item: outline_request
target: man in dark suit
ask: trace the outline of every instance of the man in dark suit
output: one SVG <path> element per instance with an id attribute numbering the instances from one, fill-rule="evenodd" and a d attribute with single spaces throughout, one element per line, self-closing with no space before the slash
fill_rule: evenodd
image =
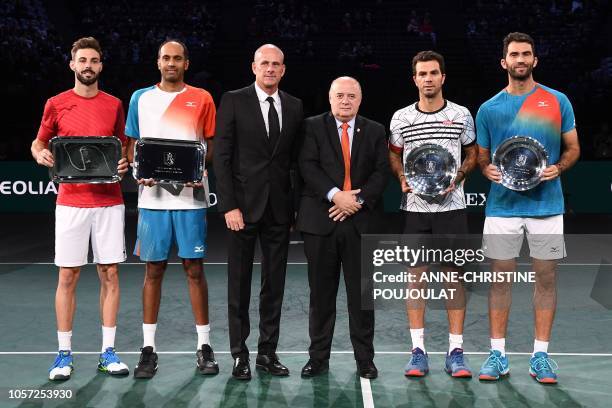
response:
<path id="1" fill-rule="evenodd" d="M 290 371 L 280 363 L 275 353 L 279 336 L 279 328 L 286 270 L 290 225 L 293 221 L 294 210 L 290 179 L 290 166 L 297 161 L 297 153 L 304 109 L 300 100 L 278 89 L 279 83 L 285 72 L 284 56 L 280 48 L 266 43 L 255 52 L 252 70 L 255 75 L 255 83 L 247 87 L 224 93 L 217 115 L 214 163 L 219 210 L 225 213 L 225 220 L 229 232 L 228 255 L 228 308 L 230 347 L 235 362 L 232 374 L 237 379 L 250 380 L 249 349 L 245 344 L 250 332 L 249 309 L 255 241 L 259 237 L 262 252 L 258 354 L 255 366 L 273 375 L 286 376 Z"/>
<path id="2" fill-rule="evenodd" d="M 384 126 L 357 114 L 362 96 L 359 83 L 351 77 L 340 77 L 333 81 L 329 93 L 331 111 L 305 120 L 305 137 L 299 160 L 300 170 L 305 183 L 301 198 L 297 227 L 303 233 L 305 253 L 307 258 L 310 291 L 309 332 L 311 343 L 309 349 L 310 358 L 301 373 L 304 378 L 327 372 L 336 314 L 336 298 L 342 265 L 347 293 L 350 335 L 360 377 L 377 378 L 377 370 L 373 362 L 374 311 L 361 308 L 360 235 L 370 231 L 369 225 L 373 215 L 381 206 L 383 193 L 389 172 L 387 141 Z"/>

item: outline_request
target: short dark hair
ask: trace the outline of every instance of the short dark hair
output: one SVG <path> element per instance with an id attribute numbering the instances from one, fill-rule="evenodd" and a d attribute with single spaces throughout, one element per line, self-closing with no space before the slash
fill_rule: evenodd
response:
<path id="1" fill-rule="evenodd" d="M 77 40 L 72 44 L 71 53 L 71 57 L 73 60 L 78 50 L 83 49 L 93 49 L 98 52 L 100 56 L 101 61 L 103 54 L 99 42 L 95 38 L 90 36 L 91 37 L 84 37 Z"/>
<path id="2" fill-rule="evenodd" d="M 533 38 L 529 35 L 525 33 L 517 32 L 510 32 L 503 40 L 503 58 L 505 59 L 508 52 L 509 43 L 514 42 L 527 43 L 531 45 L 533 54 L 536 54 L 535 48 L 535 44 Z"/>
<path id="3" fill-rule="evenodd" d="M 185 60 L 189 60 L 189 54 L 188 49 L 184 42 L 181 41 L 177 39 L 168 38 L 170 39 L 167 39 L 161 43 L 158 49 L 158 59 L 161 55 L 160 56 L 161 50 L 161 48 L 165 45 L 172 42 L 176 43 L 182 46 L 184 52 L 184 56 Z"/>
<path id="4" fill-rule="evenodd" d="M 413 57 L 412 62 L 412 67 L 413 75 L 416 75 L 416 66 L 418 62 L 437 61 L 439 65 L 441 73 L 445 75 L 445 66 L 444 57 L 440 54 L 434 51 L 429 50 L 427 51 L 422 51 L 418 53 Z"/>

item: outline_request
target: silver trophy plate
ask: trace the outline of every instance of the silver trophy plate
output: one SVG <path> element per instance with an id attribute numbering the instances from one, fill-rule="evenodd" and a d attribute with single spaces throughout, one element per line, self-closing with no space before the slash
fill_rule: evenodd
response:
<path id="1" fill-rule="evenodd" d="M 405 163 L 404 171 L 408 185 L 412 188 L 412 192 L 418 194 L 428 196 L 437 196 L 448 188 L 456 176 L 457 168 L 457 164 L 452 154 L 445 148 L 436 144 L 427 143 L 417 147 L 408 153 Z"/>
<path id="2" fill-rule="evenodd" d="M 201 182 L 203 177 L 204 163 L 207 149 L 205 144 L 199 141 L 192 141 L 150 138 L 142 138 L 137 141 L 135 148 L 133 175 L 135 179 L 153 179 L 159 183 L 180 184 Z"/>
<path id="3" fill-rule="evenodd" d="M 113 136 L 56 136 L 49 141 L 49 150 L 53 153 L 54 164 L 49 173 L 52 181 L 60 183 L 86 183 L 91 184 L 120 182 L 120 177 L 117 170 L 118 162 L 122 156 L 122 146 L 120 140 Z"/>
<path id="4" fill-rule="evenodd" d="M 534 138 L 525 136 L 514 136 L 500 143 L 493 156 L 493 164 L 497 166 L 502 176 L 501 184 L 512 190 L 519 191 L 525 191 L 533 188 L 540 183 L 543 170 L 548 166 L 548 155 L 543 145 Z"/>

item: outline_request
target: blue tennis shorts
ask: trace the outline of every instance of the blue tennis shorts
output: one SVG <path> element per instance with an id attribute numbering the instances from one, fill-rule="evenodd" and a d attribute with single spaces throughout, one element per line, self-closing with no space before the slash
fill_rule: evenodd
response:
<path id="1" fill-rule="evenodd" d="M 207 226 L 206 209 L 172 210 L 139 209 L 139 215 L 137 233 L 137 240 L 134 255 L 139 256 L 142 261 L 162 261 L 168 259 L 174 241 L 178 249 L 178 256 L 184 259 L 205 258 L 207 250 L 206 242 Z"/>

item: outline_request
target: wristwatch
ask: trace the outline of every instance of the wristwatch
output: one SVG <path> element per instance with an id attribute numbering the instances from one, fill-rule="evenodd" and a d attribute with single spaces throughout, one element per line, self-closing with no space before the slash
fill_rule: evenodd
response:
<path id="1" fill-rule="evenodd" d="M 362 205 L 366 202 L 365 201 L 360 195 L 357 195 L 356 198 L 357 203 L 361 205 Z"/>

